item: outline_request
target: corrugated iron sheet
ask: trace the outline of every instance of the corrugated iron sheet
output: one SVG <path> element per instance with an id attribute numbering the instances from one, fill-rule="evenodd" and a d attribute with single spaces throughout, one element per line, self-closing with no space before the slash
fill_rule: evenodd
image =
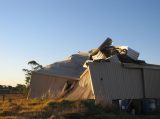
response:
<path id="1" fill-rule="evenodd" d="M 144 69 L 144 73 L 145 87 L 145 92 L 146 98 L 160 98 L 160 70 L 150 69 Z"/>
<path id="2" fill-rule="evenodd" d="M 53 98 L 55 99 L 60 97 L 64 94 L 64 90 L 66 82 L 67 81 L 69 80 L 66 78 L 59 77 L 55 77 L 47 75 L 37 73 L 33 73 L 30 87 L 31 89 L 30 93 L 29 98 Z"/>
<path id="3" fill-rule="evenodd" d="M 94 62 L 95 63 L 90 63 L 89 67 L 94 90 L 96 101 L 99 102 L 117 99 L 134 99 L 143 98 L 142 78 L 142 74 L 140 69 L 131 69 L 125 68 L 118 63 L 114 63 Z"/>
<path id="4" fill-rule="evenodd" d="M 100 51 L 95 55 L 91 57 L 95 60 L 103 59 L 106 59 L 106 56 Z"/>
<path id="5" fill-rule="evenodd" d="M 133 68 L 138 69 L 151 69 L 160 70 L 160 65 L 146 64 L 139 64 L 127 63 L 123 63 L 123 67 L 128 68 L 135 69 Z"/>
<path id="6" fill-rule="evenodd" d="M 82 100 L 91 99 L 95 99 L 95 98 L 92 86 L 92 81 L 91 81 L 88 69 L 85 70 L 85 71 L 81 76 L 79 81 L 75 84 L 74 88 L 68 95 L 63 98 L 66 100 L 74 101 L 77 100 Z"/>
<path id="7" fill-rule="evenodd" d="M 126 55 L 135 60 L 137 60 L 139 56 L 139 53 L 136 51 L 130 48 L 128 46 L 115 46 L 115 48 L 117 48 L 120 49 L 118 50 L 120 52 L 120 55 L 121 53 L 123 54 L 123 53 L 125 53 L 125 52 L 121 52 L 121 51 L 126 50 Z M 120 51 L 119 50 L 120 50 Z"/>

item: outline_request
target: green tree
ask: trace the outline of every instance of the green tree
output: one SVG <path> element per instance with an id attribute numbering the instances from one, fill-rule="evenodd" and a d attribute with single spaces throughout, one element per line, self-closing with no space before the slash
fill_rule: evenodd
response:
<path id="1" fill-rule="evenodd" d="M 25 73 L 25 82 L 27 87 L 29 87 L 31 79 L 31 76 L 33 71 L 37 71 L 43 68 L 44 67 L 35 61 L 33 60 L 31 61 L 29 61 L 28 64 L 29 65 L 31 66 L 31 69 L 22 69 Z"/>
<path id="2" fill-rule="evenodd" d="M 3 85 L 0 85 L 0 89 L 3 89 Z"/>
<path id="3" fill-rule="evenodd" d="M 21 84 L 17 84 L 15 88 L 16 92 L 26 94 L 27 89 L 26 85 Z"/>
<path id="4" fill-rule="evenodd" d="M 33 60 L 31 61 L 30 62 L 29 60 L 28 65 L 31 65 L 33 71 L 35 71 L 43 68 L 44 67 L 35 61 Z"/>

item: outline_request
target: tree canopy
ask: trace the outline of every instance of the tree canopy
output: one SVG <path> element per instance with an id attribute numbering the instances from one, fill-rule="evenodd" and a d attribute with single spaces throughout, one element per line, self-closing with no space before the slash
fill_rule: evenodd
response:
<path id="1" fill-rule="evenodd" d="M 21 70 L 25 72 L 25 82 L 28 87 L 30 85 L 31 77 L 33 71 L 37 71 L 43 68 L 43 66 L 38 63 L 34 60 L 30 61 L 28 63 L 29 66 L 30 64 L 31 68 L 27 69 L 25 68 Z"/>

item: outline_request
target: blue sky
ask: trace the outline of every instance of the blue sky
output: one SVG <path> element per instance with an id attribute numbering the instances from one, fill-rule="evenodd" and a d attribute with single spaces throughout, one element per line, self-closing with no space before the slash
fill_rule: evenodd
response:
<path id="1" fill-rule="evenodd" d="M 26 64 L 31 60 L 35 60 L 43 65 L 47 65 L 59 60 L 62 60 L 66 57 L 79 51 L 87 51 L 100 45 L 107 37 L 112 37 L 114 45 L 127 45 L 140 52 L 140 59 L 144 59 L 149 63 L 160 64 L 160 57 L 159 53 L 160 49 L 160 0 L 88 0 L 20 0 L 0 0 L 0 52 L 1 56 L 0 61 L 0 85 L 4 84 L 9 85 L 15 85 L 18 83 L 24 83 L 24 73 L 22 72 L 22 68 L 28 68 Z"/>

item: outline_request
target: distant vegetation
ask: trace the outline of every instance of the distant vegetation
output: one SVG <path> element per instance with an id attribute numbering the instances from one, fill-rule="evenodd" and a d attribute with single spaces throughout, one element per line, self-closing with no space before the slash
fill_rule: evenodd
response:
<path id="1" fill-rule="evenodd" d="M 0 85 L 0 95 L 5 94 L 15 94 L 19 93 L 24 95 L 27 96 L 29 89 L 31 79 L 32 71 L 36 71 L 41 69 L 44 67 L 38 63 L 37 62 L 33 60 L 34 61 L 30 61 L 29 60 L 28 65 L 32 66 L 28 69 L 22 69 L 25 73 L 25 85 L 23 84 L 18 84 L 14 87 L 9 85 Z"/>
<path id="2" fill-rule="evenodd" d="M 18 85 L 14 87 L 12 86 L 0 85 L 0 94 L 13 94 L 17 93 L 24 94 L 26 93 L 26 85 L 20 84 L 16 84 Z"/>

